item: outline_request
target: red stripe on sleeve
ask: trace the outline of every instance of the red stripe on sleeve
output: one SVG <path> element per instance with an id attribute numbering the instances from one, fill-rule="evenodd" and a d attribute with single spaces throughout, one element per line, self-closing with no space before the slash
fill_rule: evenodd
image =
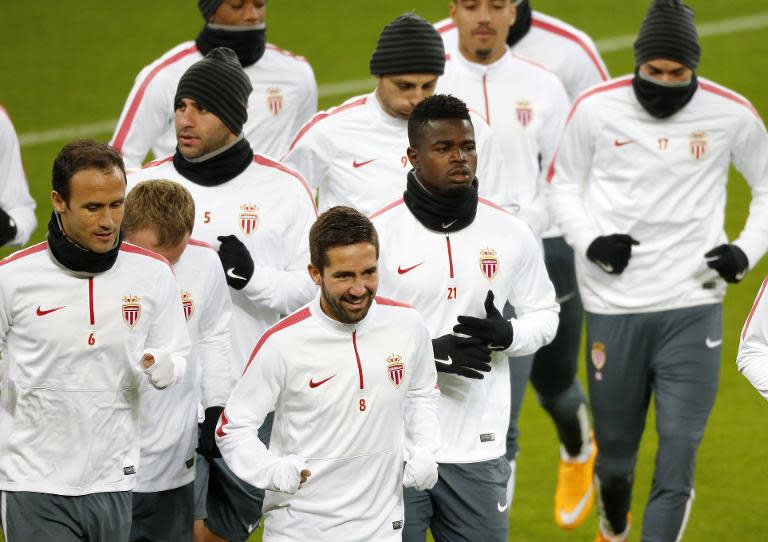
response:
<path id="1" fill-rule="evenodd" d="M 301 129 L 290 145 L 289 152 L 293 150 L 296 145 L 299 141 L 314 125 L 328 117 L 352 108 L 365 104 L 367 100 L 367 97 L 363 97 L 359 99 L 326 112 L 322 112 L 317 114 L 305 125 Z"/>
<path id="2" fill-rule="evenodd" d="M 532 22 L 532 26 L 539 28 L 543 30 L 557 35 L 574 42 L 581 47 L 583 51 L 587 54 L 599 73 L 603 81 L 607 81 L 608 77 L 595 53 L 592 49 L 585 41 L 575 34 L 565 29 L 556 26 L 550 23 L 534 18 Z"/>
<path id="3" fill-rule="evenodd" d="M 304 320 L 311 316 L 311 312 L 309 307 L 305 307 L 305 308 L 285 318 L 264 332 L 254 348 L 243 372 L 244 375 L 245 373 L 258 352 L 270 336 L 277 332 L 287 328 Z"/>
<path id="4" fill-rule="evenodd" d="M 224 411 L 222 411 L 220 418 L 219 425 L 216 431 L 216 435 L 222 439 L 226 434 L 224 428 L 229 422 Z"/>
<path id="5" fill-rule="evenodd" d="M 123 241 L 120 247 L 120 251 L 137 254 L 153 258 L 171 267 L 171 266 L 167 259 L 161 255 L 157 253 Z"/>
<path id="6" fill-rule="evenodd" d="M 768 283 L 768 276 L 766 276 L 762 283 L 760 290 L 752 307 L 745 323 L 742 331 L 741 338 L 743 341 L 746 336 L 747 331 L 765 290 Z"/>
<path id="7" fill-rule="evenodd" d="M 725 98 L 741 105 L 750 110 L 758 119 L 762 120 L 758 112 L 749 101 L 727 90 L 706 82 L 700 80 L 699 84 L 699 88 L 703 90 Z"/>
<path id="8" fill-rule="evenodd" d="M 33 254 L 46 250 L 48 247 L 47 241 L 46 241 L 19 251 L 15 253 L 0 261 L 0 266 L 2 266 L 20 259 Z"/>
<path id="9" fill-rule="evenodd" d="M 310 199 L 315 215 L 317 217 L 317 208 L 315 204 L 314 194 L 310 186 L 303 176 L 299 172 L 280 163 L 272 160 L 262 155 L 254 154 L 254 162 L 260 165 L 277 169 L 294 177 L 300 182 Z"/>
<path id="10" fill-rule="evenodd" d="M 393 306 L 407 308 L 414 308 L 409 303 L 402 302 L 381 296 L 375 296 L 375 300 L 378 304 L 388 306 Z"/>
<path id="11" fill-rule="evenodd" d="M 386 206 L 370 215 L 369 220 L 373 220 L 375 218 L 399 205 L 404 203 L 404 198 L 400 198 L 387 205 Z"/>

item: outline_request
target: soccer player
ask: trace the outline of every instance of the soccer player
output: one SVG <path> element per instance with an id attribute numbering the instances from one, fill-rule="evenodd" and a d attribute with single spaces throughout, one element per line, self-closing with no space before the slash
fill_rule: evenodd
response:
<path id="1" fill-rule="evenodd" d="M 316 294 L 316 287 L 305 271 L 309 260 L 308 233 L 316 215 L 311 189 L 297 172 L 262 155 L 254 153 L 243 133 L 250 82 L 231 50 L 220 48 L 189 68 L 180 80 L 175 99 L 178 146 L 175 154 L 129 174 L 129 189 L 142 180 L 161 178 L 179 183 L 191 193 L 196 205 L 194 230 L 196 238 L 216 248 L 225 273 L 233 305 L 232 324 L 233 378 L 239 378 L 253 349 L 253 340 L 285 314 L 289 314 L 310 300 Z M 208 502 L 206 527 L 217 537 L 232 541 L 245 541 L 260 519 L 263 491 L 237 480 L 221 461 L 209 465 L 222 471 L 210 475 L 218 481 L 219 499 Z M 268 423 L 261 435 L 268 442 Z"/>
<path id="2" fill-rule="evenodd" d="M 281 160 L 302 173 L 314 189 L 318 189 L 318 206 L 321 211 L 336 205 L 348 205 L 368 215 L 400 196 L 405 188 L 408 159 L 404 152 L 407 147 L 407 119 L 416 104 L 434 92 L 438 77 L 444 73 L 445 52 L 439 35 L 427 21 L 413 14 L 405 14 L 392 21 L 383 29 L 370 62 L 370 72 L 378 78 L 376 88 L 371 94 L 350 99 L 341 106 L 319 113 L 303 127 L 291 144 L 290 152 Z M 478 115 L 473 114 L 483 181 L 480 190 L 483 195 L 499 195 L 498 202 L 511 209 L 517 203 L 503 199 L 510 177 L 503 156 L 492 140 L 489 128 Z"/>
<path id="3" fill-rule="evenodd" d="M 555 74 L 511 52 L 506 41 L 506 32 L 516 15 L 513 0 L 457 0 L 451 3 L 451 14 L 459 35 L 457 48 L 449 52 L 444 76 L 439 79 L 436 91 L 457 96 L 484 115 L 512 171 L 515 182 L 507 185 L 522 208 L 518 215 L 543 237 L 545 262 L 561 307 L 558 333 L 554 341 L 540 350 L 533 356 L 510 358 L 512 403 L 506 453 L 512 472 L 508 486 L 507 502 L 511 502 L 514 488 L 515 457 L 518 450 L 518 434 L 517 423 L 526 385 L 534 367 L 532 380 L 541 403 L 554 421 L 562 444 L 554 506 L 555 521 L 561 528 L 574 529 L 587 518 L 594 499 L 592 480 L 595 450 L 589 438 L 589 424 L 585 396 L 576 378 L 582 321 L 582 309 L 577 293 L 572 251 L 556 228 L 548 227 L 551 221 L 545 199 L 546 169 L 552 158 L 570 107 L 568 97 L 562 84 Z"/>
<path id="4" fill-rule="evenodd" d="M 558 321 L 558 308 L 537 238 L 526 224 L 491 201 L 478 197 L 478 186 L 484 179 L 475 176 L 477 157 L 471 116 L 464 102 L 452 96 L 434 95 L 415 107 L 408 122 L 409 141 L 408 156 L 413 168 L 408 174 L 405 195 L 373 215 L 372 220 L 380 234 L 381 248 L 380 273 L 382 293 L 407 301 L 424 315 L 432 341 L 441 393 L 440 414 L 442 444 L 437 456 L 441 476 L 432 490 L 406 489 L 405 542 L 425 542 L 428 527 L 437 542 L 457 540 L 507 541 L 508 503 L 504 492 L 511 472 L 504 455 L 510 408 L 509 356 L 529 355 L 554 338 Z M 508 319 L 501 315 L 505 301 L 515 307 L 516 317 Z"/>
<path id="5" fill-rule="evenodd" d="M 434 486 L 439 473 L 433 456 L 439 445 L 438 399 L 437 380 L 429 334 L 417 310 L 385 298 L 377 297 L 379 244 L 376 231 L 367 218 L 349 207 L 334 207 L 321 215 L 310 231 L 311 262 L 307 270 L 321 291 L 313 301 L 268 330 L 257 343 L 243 377 L 228 401 L 216 434 L 221 453 L 234 472 L 256 486 L 266 488 L 264 537 L 268 540 L 361 541 L 400 541 L 403 524 L 403 485 L 424 490 Z M 268 450 L 256 436 L 256 430 L 271 410 L 275 411 L 274 429 Z"/>
<path id="6" fill-rule="evenodd" d="M 173 153 L 176 146 L 173 113 L 175 92 L 180 78 L 189 67 L 200 60 L 216 47 L 226 47 L 234 50 L 254 89 L 249 98 L 247 121 L 244 133 L 252 147 L 265 154 L 279 157 L 286 151 L 293 135 L 317 110 L 317 88 L 312 68 L 305 59 L 266 42 L 266 0 L 198 0 L 198 6 L 205 20 L 205 25 L 195 40 L 181 43 L 144 68 L 138 75 L 124 107 L 112 139 L 112 144 L 122 155 L 128 168 L 140 166 L 151 149 L 155 158 L 161 158 Z"/>
<path id="7" fill-rule="evenodd" d="M 208 490 L 208 461 L 220 456 L 213 440 L 216 422 L 234 385 L 231 375 L 230 325 L 232 306 L 224 274 L 217 254 L 206 244 L 191 238 L 195 215 L 195 205 L 190 193 L 179 184 L 165 180 L 142 181 L 132 189 L 126 198 L 123 228 L 127 241 L 160 254 L 168 260 L 182 289 L 181 299 L 192 346 L 188 367 L 184 380 L 170 390 L 162 393 L 148 386 L 140 390 L 141 466 L 133 496 L 132 541 L 160 541 L 193 540 L 193 519 L 198 540 L 202 540 Z M 195 456 L 195 447 L 201 455 Z M 213 492 L 209 498 L 217 499 Z"/>
<path id="8" fill-rule="evenodd" d="M 532 60 L 555 73 L 562 81 L 571 100 L 575 100 L 578 95 L 586 89 L 609 79 L 608 71 L 592 40 L 586 33 L 559 19 L 531 9 L 529 0 L 515 0 L 517 14 L 506 35 L 506 41 L 513 53 Z M 456 23 L 449 17 L 435 24 L 443 39 L 447 50 L 457 49 L 459 37 Z M 464 0 L 460 3 L 468 5 L 475 4 L 476 0 Z"/>
<path id="9" fill-rule="evenodd" d="M 30 194 L 21 159 L 19 142 L 12 124 L 4 108 L 0 107 L 0 247 L 8 244 L 20 246 L 26 243 L 37 225 L 35 210 L 36 205 Z"/>
<path id="10" fill-rule="evenodd" d="M 601 501 L 598 540 L 626 540 L 634 469 L 649 401 L 653 393 L 659 442 L 652 485 L 643 520 L 643 541 L 681 540 L 692 502 L 695 457 L 717 390 L 720 361 L 722 302 L 727 283 L 738 282 L 768 248 L 768 137 L 761 118 L 745 98 L 696 74 L 701 52 L 692 11 L 678 0 L 657 0 L 651 5 L 635 43 L 635 73 L 590 89 L 576 100 L 551 171 L 553 211 L 575 252 L 578 282 L 586 311 L 589 389 L 599 453 L 595 468 Z M 727 180 L 731 161 L 742 174 L 753 191 L 750 212 L 741 234 L 731 243 L 723 230 Z"/>
<path id="11" fill-rule="evenodd" d="M 138 390 L 148 384 L 160 390 L 183 381 L 189 345 L 178 286 L 167 262 L 161 256 L 123 242 L 121 230 L 126 183 L 122 159 L 110 146 L 88 141 L 66 144 L 53 162 L 53 208 L 46 241 L 15 253 L 0 263 L 0 348 L 7 356 L 7 372 L 0 391 L 0 482 L 5 539 L 74 542 L 127 542 L 131 523 L 131 494 L 139 465 Z"/>
<path id="12" fill-rule="evenodd" d="M 740 371 L 764 398 L 768 400 L 768 329 L 766 317 L 766 298 L 764 294 L 768 281 L 764 281 L 742 330 L 737 358 L 737 366 Z"/>

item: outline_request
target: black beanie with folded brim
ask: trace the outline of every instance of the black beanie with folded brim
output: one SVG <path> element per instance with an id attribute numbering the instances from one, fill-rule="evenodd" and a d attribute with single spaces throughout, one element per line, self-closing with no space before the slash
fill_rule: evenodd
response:
<path id="1" fill-rule="evenodd" d="M 400 16 L 384 27 L 370 61 L 370 73 L 377 76 L 387 75 L 423 73 L 439 75 L 444 74 L 445 60 L 445 52 L 442 39 L 436 29 L 426 20 L 414 14 L 409 13 Z"/>
<path id="2" fill-rule="evenodd" d="M 222 0 L 198 0 L 198 6 L 206 22 L 208 21 L 222 3 Z"/>
<path id="3" fill-rule="evenodd" d="M 654 0 L 648 11 L 634 45 L 636 66 L 640 65 L 651 60 L 662 59 L 676 61 L 693 70 L 697 68 L 700 58 L 701 50 L 693 11 L 679 0 Z"/>
<path id="4" fill-rule="evenodd" d="M 212 50 L 201 60 L 190 66 L 180 79 L 174 101 L 175 107 L 183 97 L 193 100 L 215 115 L 236 135 L 240 134 L 247 119 L 247 106 L 252 87 L 250 80 L 243 70 L 236 54 L 230 48 L 220 47 Z"/>

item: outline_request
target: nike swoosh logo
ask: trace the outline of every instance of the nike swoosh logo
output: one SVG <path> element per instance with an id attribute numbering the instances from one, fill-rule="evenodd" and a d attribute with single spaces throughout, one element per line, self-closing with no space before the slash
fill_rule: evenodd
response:
<path id="1" fill-rule="evenodd" d="M 38 306 L 36 312 L 37 316 L 43 316 L 59 310 L 65 308 L 65 306 L 58 307 L 51 309 L 46 310 L 42 310 L 40 306 Z"/>
<path id="2" fill-rule="evenodd" d="M 571 525 L 576 522 L 584 509 L 590 501 L 594 487 L 590 485 L 588 490 L 572 511 L 567 513 L 563 511 L 560 511 L 560 516 L 561 522 L 565 525 Z"/>
<path id="3" fill-rule="evenodd" d="M 576 293 L 577 292 L 573 291 L 569 293 L 559 297 L 556 297 L 556 303 L 561 304 L 562 304 L 566 302 L 575 297 Z"/>
<path id="4" fill-rule="evenodd" d="M 447 360 L 443 360 L 438 358 L 434 358 L 436 362 L 444 365 L 449 366 L 453 364 L 453 362 L 450 356 L 447 356 Z"/>
<path id="5" fill-rule="evenodd" d="M 458 219 L 455 220 L 449 223 L 443 223 L 442 226 L 445 230 L 446 229 L 452 226 Z"/>
<path id="6" fill-rule="evenodd" d="M 417 264 L 410 267 L 404 268 L 400 266 L 398 266 L 398 274 L 404 274 L 418 267 L 424 263 L 425 262 L 421 262 Z"/>
<path id="7" fill-rule="evenodd" d="M 506 511 L 508 508 L 508 503 L 506 503 L 503 505 L 501 505 L 501 503 L 497 501 L 497 507 L 498 511 L 502 513 Z"/>
<path id="8" fill-rule="evenodd" d="M 711 340 L 708 336 L 705 341 L 707 348 L 712 349 L 713 349 L 721 345 L 723 341 L 721 340 L 723 339 L 717 340 Z"/>
<path id="9" fill-rule="evenodd" d="M 311 378 L 309 382 L 309 387 L 314 389 L 321 385 L 325 383 L 334 377 L 336 376 L 334 375 L 331 376 L 323 380 L 316 382 L 314 382 Z"/>
<path id="10" fill-rule="evenodd" d="M 353 168 L 359 168 L 364 166 L 376 160 L 377 159 L 372 159 L 363 162 L 359 162 L 355 160 L 353 162 Z"/>
<path id="11" fill-rule="evenodd" d="M 637 142 L 634 140 L 626 140 L 622 141 L 617 139 L 613 142 L 616 147 L 621 147 Z"/>
<path id="12" fill-rule="evenodd" d="M 232 278 L 240 280 L 249 280 L 244 277 L 238 275 L 234 273 L 235 268 L 233 267 L 226 271 L 226 275 Z"/>
<path id="13" fill-rule="evenodd" d="M 613 266 L 600 261 L 595 262 L 605 271 L 608 273 L 612 273 L 614 270 Z"/>

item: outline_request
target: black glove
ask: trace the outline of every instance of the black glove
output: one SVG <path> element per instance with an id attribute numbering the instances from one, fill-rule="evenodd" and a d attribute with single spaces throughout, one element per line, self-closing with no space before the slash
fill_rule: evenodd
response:
<path id="1" fill-rule="evenodd" d="M 631 246 L 641 244 L 629 235 L 625 234 L 613 234 L 611 235 L 598 237 L 592 241 L 586 252 L 586 256 L 600 267 L 604 271 L 610 274 L 621 274 L 627 267 L 631 254 Z"/>
<path id="2" fill-rule="evenodd" d="M 254 272 L 254 262 L 246 246 L 234 235 L 218 236 L 217 238 L 221 243 L 218 254 L 225 272 L 228 285 L 233 289 L 240 290 L 244 288 L 251 278 Z"/>
<path id="3" fill-rule="evenodd" d="M 723 244 L 706 253 L 705 256 L 708 266 L 718 272 L 723 279 L 730 283 L 737 283 L 743 278 L 747 271 L 749 266 L 748 258 L 742 250 L 737 246 L 733 244 Z"/>
<path id="4" fill-rule="evenodd" d="M 467 378 L 484 379 L 482 372 L 491 372 L 490 357 L 491 353 L 489 348 L 480 339 L 458 337 L 448 334 L 432 340 L 437 371 L 456 374 Z"/>
<path id="5" fill-rule="evenodd" d="M 494 304 L 494 296 L 493 292 L 489 290 L 484 304 L 486 312 L 486 318 L 479 318 L 468 316 L 458 316 L 458 325 L 454 326 L 453 332 L 462 334 L 479 339 L 485 343 L 492 350 L 505 350 L 511 346 L 514 334 L 511 323 L 503 317 L 501 313 L 497 310 Z"/>
<path id="6" fill-rule="evenodd" d="M 14 239 L 17 233 L 17 228 L 15 223 L 11 217 L 0 207 L 0 246 L 2 246 Z"/>
<path id="7" fill-rule="evenodd" d="M 197 452 L 208 459 L 219 458 L 221 454 L 216 443 L 215 436 L 216 427 L 221 414 L 224 410 L 224 407 L 218 406 L 213 406 L 205 409 L 205 418 L 200 427 Z"/>

